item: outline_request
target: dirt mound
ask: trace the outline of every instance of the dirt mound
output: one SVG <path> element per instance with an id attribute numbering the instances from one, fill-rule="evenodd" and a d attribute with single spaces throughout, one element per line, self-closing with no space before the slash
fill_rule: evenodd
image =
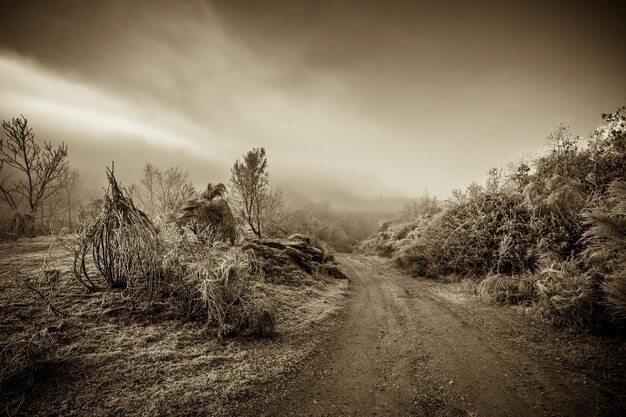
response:
<path id="1" fill-rule="evenodd" d="M 243 246 L 244 250 L 251 249 L 258 258 L 264 273 L 268 282 L 288 284 L 298 284 L 308 277 L 313 275 L 320 274 L 342 279 L 347 277 L 339 268 L 335 260 L 334 254 L 324 245 L 306 236 L 297 234 L 285 239 L 259 239 L 250 241 Z"/>

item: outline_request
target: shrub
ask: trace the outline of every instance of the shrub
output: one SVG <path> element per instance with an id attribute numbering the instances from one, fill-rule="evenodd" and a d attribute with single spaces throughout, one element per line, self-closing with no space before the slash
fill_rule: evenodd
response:
<path id="1" fill-rule="evenodd" d="M 612 312 L 617 319 L 622 319 L 626 318 L 626 272 L 623 272 L 619 275 L 613 275 L 610 280 L 603 283 L 602 288 L 606 295 L 607 302 Z"/>
<path id="2" fill-rule="evenodd" d="M 209 183 L 206 190 L 198 196 L 191 198 L 184 202 L 179 211 L 175 222 L 182 226 L 188 226 L 201 236 L 206 236 L 211 238 L 206 242 L 219 241 L 228 242 L 234 246 L 239 234 L 236 222 L 229 205 L 224 196 L 226 189 L 222 182 L 215 185 Z"/>
<path id="3" fill-rule="evenodd" d="M 210 228 L 197 232 L 193 225 L 180 227 L 174 223 L 166 223 L 159 226 L 159 234 L 162 245 L 159 261 L 161 270 L 165 279 L 161 287 L 162 299 L 174 307 L 180 314 L 189 319 L 194 318 L 206 317 L 205 308 L 199 295 L 198 283 L 189 276 L 188 272 L 189 266 L 213 253 L 215 245 L 223 244 L 216 241 Z M 212 244 L 207 242 L 217 242 Z"/>
<path id="4" fill-rule="evenodd" d="M 493 273 L 517 274 L 532 269 L 534 259 L 527 257 L 533 242 L 532 235 L 529 231 L 530 214 L 521 203 L 521 196 L 502 192 L 488 192 L 478 185 L 457 195 L 444 212 L 434 217 L 425 229 L 421 240 L 431 253 L 429 257 L 435 261 L 432 270 L 440 275 L 455 274 L 471 276 Z"/>
<path id="5" fill-rule="evenodd" d="M 217 326 L 218 337 L 222 337 L 240 333 L 262 337 L 270 336 L 274 330 L 275 323 L 273 310 L 266 296 L 259 290 L 258 285 L 261 278 L 258 274 L 260 270 L 255 264 L 255 258 L 251 251 L 243 251 L 237 248 L 231 248 L 222 252 L 213 259 L 209 257 L 203 261 L 190 265 L 189 274 L 198 283 L 199 293 L 207 309 L 209 321 Z"/>
<path id="6" fill-rule="evenodd" d="M 599 307 L 599 289 L 598 282 L 591 277 L 589 273 L 582 272 L 573 261 L 554 263 L 550 266 L 541 270 L 541 279 L 536 282 L 537 302 L 533 309 L 541 316 L 557 326 L 563 326 L 586 330 L 592 329 L 597 323 L 601 314 Z"/>
<path id="7" fill-rule="evenodd" d="M 426 247 L 418 244 L 404 249 L 393 257 L 393 265 L 417 277 L 432 277 L 433 273 L 431 267 L 433 263 L 431 259 L 428 257 Z"/>
<path id="8" fill-rule="evenodd" d="M 86 266 L 86 258 L 91 252 L 91 257 L 103 281 L 108 287 L 122 289 L 131 301 L 133 308 L 139 303 L 144 303 L 144 308 L 149 308 L 157 296 L 164 277 L 164 272 L 161 266 L 163 244 L 156 228 L 149 218 L 140 210 L 136 208 L 130 196 L 124 192 L 117 182 L 112 171 L 107 169 L 109 184 L 102 211 L 96 218 L 87 222 L 81 230 L 78 246 L 74 248 L 74 272 L 77 279 L 90 289 L 95 289 L 97 285 L 88 274 Z"/>
<path id="9" fill-rule="evenodd" d="M 610 311 L 618 318 L 626 318 L 626 182 L 614 181 L 609 186 L 608 191 L 609 195 L 604 208 L 601 207 L 584 215 L 586 225 L 590 227 L 585 236 L 591 243 L 588 253 L 590 261 L 596 271 L 606 278 L 602 285 Z"/>

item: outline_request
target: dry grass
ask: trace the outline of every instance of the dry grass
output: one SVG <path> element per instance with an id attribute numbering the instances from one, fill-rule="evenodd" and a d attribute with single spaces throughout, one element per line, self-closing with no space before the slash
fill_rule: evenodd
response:
<path id="1" fill-rule="evenodd" d="M 608 306 L 616 319 L 626 320 L 626 271 L 621 271 L 623 272 L 614 275 L 608 280 L 603 283 L 602 288 L 606 296 Z"/>
<path id="2" fill-rule="evenodd" d="M 587 330 L 593 328 L 598 308 L 598 299 L 599 295 L 598 286 L 589 274 L 580 271 L 569 263 L 563 263 L 559 265 L 555 265 L 551 268 L 544 268 L 541 272 L 542 277 L 536 284 L 538 298 L 533 311 L 557 326 L 563 326 Z"/>
<path id="3" fill-rule="evenodd" d="M 593 211 L 584 214 L 585 222 L 589 227 L 584 236 L 592 243 L 587 252 L 591 263 L 596 271 L 605 277 L 602 287 L 606 298 L 605 302 L 616 319 L 626 320 L 626 182 L 615 181 L 610 184 L 608 191 L 608 199 L 606 207 Z"/>
<path id="4" fill-rule="evenodd" d="M 91 290 L 96 289 L 100 279 L 110 288 L 117 288 L 123 290 L 126 298 L 130 300 L 133 309 L 140 303 L 146 310 L 154 303 L 164 280 L 164 273 L 161 263 L 163 245 L 157 230 L 147 215 L 137 208 L 130 197 L 117 182 L 112 171 L 107 169 L 109 187 L 105 196 L 103 211 L 95 218 L 90 220 L 84 225 L 78 237 L 71 239 L 66 246 L 73 246 L 71 251 L 74 256 L 74 272 L 76 279 Z M 87 271 L 90 256 L 98 272 L 97 279 L 93 279 Z"/>
<path id="5" fill-rule="evenodd" d="M 457 286 L 459 290 L 459 291 L 463 292 L 467 294 L 476 295 L 478 295 L 478 284 L 475 279 L 466 278 L 458 282 Z"/>
<path id="6" fill-rule="evenodd" d="M 35 384 L 37 373 L 44 367 L 46 362 L 52 357 L 56 348 L 56 341 L 46 328 L 31 335 L 25 334 L 17 334 L 0 343 L 0 408 L 10 416 L 18 413 L 26 398 L 27 393 Z"/>
<path id="7" fill-rule="evenodd" d="M 243 251 L 238 248 L 228 248 L 221 251 L 214 258 L 209 257 L 203 262 L 192 264 L 189 268 L 189 274 L 198 284 L 199 294 L 207 309 L 209 322 L 216 324 L 218 337 L 228 336 L 234 334 L 249 334 L 261 337 L 269 337 L 274 330 L 274 311 L 266 296 L 258 290 L 257 285 L 262 278 L 259 274 L 260 269 L 256 265 L 256 259 L 252 251 Z"/>
<path id="8" fill-rule="evenodd" d="M 571 262 L 554 262 L 548 266 L 543 267 L 540 275 L 514 276 L 496 275 L 487 277 L 476 286 L 475 293 L 481 301 L 491 304 L 527 305 L 527 311 L 531 316 L 545 320 L 558 327 L 565 327 L 583 330 L 589 330 L 593 328 L 600 312 L 599 305 L 599 283 L 594 281 L 589 274 L 582 272 Z"/>
<path id="9" fill-rule="evenodd" d="M 531 276 L 514 277 L 501 275 L 495 275 L 486 278 L 479 283 L 476 288 L 476 293 L 481 300 L 488 303 L 499 304 L 517 304 L 532 302 L 536 297 L 535 284 L 538 278 Z"/>
<path id="10" fill-rule="evenodd" d="M 173 306 L 158 300 L 149 312 L 131 312 L 120 292 L 102 291 L 89 292 L 72 277 L 73 261 L 59 245 L 50 250 L 56 262 L 47 261 L 48 265 L 61 271 L 55 305 L 70 316 L 63 319 L 48 311 L 46 303 L 33 292 L 16 286 L 12 277 L 0 279 L 0 340 L 25 340 L 42 329 L 55 329 L 56 346 L 50 355 L 41 358 L 31 387 L 24 391 L 23 415 L 48 415 L 51 410 L 60 415 L 204 415 L 231 415 L 230 408 L 233 402 L 248 395 L 255 385 L 276 377 L 289 370 L 307 357 L 316 343 L 316 335 L 339 309 L 347 281 L 319 277 L 303 288 L 259 283 L 257 289 L 272 301 L 277 312 L 274 337 L 267 339 L 231 338 L 220 341 L 210 335 L 211 329 L 202 321 L 186 320 Z M 0 244 L 0 273 L 15 267 L 26 273 L 39 273 L 41 264 L 49 258 L 48 247 L 53 238 L 35 238 Z"/>

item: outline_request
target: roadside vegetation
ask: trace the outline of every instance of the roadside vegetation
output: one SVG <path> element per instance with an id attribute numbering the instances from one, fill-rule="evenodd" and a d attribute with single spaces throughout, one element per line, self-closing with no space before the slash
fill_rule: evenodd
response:
<path id="1" fill-rule="evenodd" d="M 414 275 L 455 281 L 487 302 L 526 305 L 531 313 L 560 326 L 599 332 L 623 332 L 626 315 L 626 108 L 622 107 L 614 113 L 603 115 L 604 123 L 587 138 L 574 137 L 566 126 L 560 124 L 548 138 L 549 149 L 533 159 L 509 165 L 507 169 L 491 169 L 486 184 L 473 183 L 463 190 L 455 190 L 450 200 L 442 201 L 427 195 L 410 203 L 397 219 L 385 224 L 377 234 L 364 241 L 359 248 L 361 252 L 390 258 L 396 266 Z"/>
<path id="2" fill-rule="evenodd" d="M 67 147 L 39 146 L 24 117 L 3 124 L 6 136 L 0 157 L 0 192 L 11 209 L 0 250 L 0 355 L 0 409 L 7 414 L 46 414 L 51 408 L 64 415 L 88 406 L 89 414 L 136 413 L 206 414 L 206 408 L 224 407 L 229 396 L 243 395 L 249 384 L 282 372 L 305 357 L 315 344 L 312 333 L 339 309 L 346 286 L 346 277 L 337 266 L 332 248 L 296 226 L 282 222 L 282 201 L 280 191 L 270 187 L 267 159 L 263 148 L 254 149 L 234 164 L 231 187 L 211 182 L 204 190 L 196 191 L 185 172 L 178 168 L 163 170 L 146 162 L 141 183 L 125 188 L 115 176 L 114 167 L 106 170 L 108 187 L 102 196 L 79 204 L 69 198 L 58 224 L 64 226 L 57 234 L 44 227 L 51 218 L 40 215 L 48 202 L 71 191 L 67 178 L 70 172 Z M 107 390 L 116 377 L 119 389 L 132 391 L 127 397 Z M 72 386 L 74 379 L 84 381 L 84 388 Z M 168 368 L 166 379 L 158 372 L 163 366 Z"/>

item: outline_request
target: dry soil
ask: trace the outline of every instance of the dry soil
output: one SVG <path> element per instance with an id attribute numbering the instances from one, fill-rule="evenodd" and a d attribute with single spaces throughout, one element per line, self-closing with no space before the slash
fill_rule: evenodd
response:
<path id="1" fill-rule="evenodd" d="M 324 341 L 311 359 L 290 375 L 262 386 L 251 399 L 241 404 L 238 412 L 244 415 L 277 416 L 291 415 L 306 416 L 571 416 L 624 415 L 624 350 L 621 341 L 558 331 L 540 323 L 536 323 L 521 309 L 482 305 L 473 297 L 456 290 L 456 285 L 409 277 L 391 269 L 382 260 L 355 255 L 344 255 L 339 258 L 351 280 L 350 301 L 337 327 L 325 335 Z"/>

